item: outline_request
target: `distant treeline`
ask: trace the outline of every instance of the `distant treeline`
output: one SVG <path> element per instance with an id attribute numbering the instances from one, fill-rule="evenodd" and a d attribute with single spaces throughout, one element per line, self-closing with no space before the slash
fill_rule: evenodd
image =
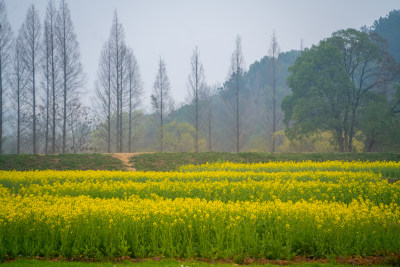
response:
<path id="1" fill-rule="evenodd" d="M 265 47 L 266 56 L 245 68 L 240 35 L 235 39 L 228 79 L 222 84 L 213 84 L 206 81 L 198 47 L 194 47 L 187 76 L 188 84 L 186 102 L 177 105 L 172 98 L 166 62 L 160 57 L 151 97 L 152 113 L 147 115 L 140 108 L 143 101 L 143 86 L 139 65 L 132 48 L 125 40 L 123 26 L 115 11 L 109 36 L 99 56 L 98 74 L 89 107 L 80 101 L 80 96 L 86 87 L 77 39 L 67 0 L 49 0 L 44 18 L 40 18 L 34 4 L 28 9 L 25 20 L 15 37 L 8 21 L 4 0 L 0 0 L 0 153 L 42 153 L 46 154 L 90 152 L 187 151 L 218 151 L 309 152 L 400 151 L 400 32 L 400 10 L 393 10 L 386 17 L 377 19 L 372 26 L 338 31 L 310 48 L 281 52 L 275 31 L 271 37 L 270 45 Z"/>

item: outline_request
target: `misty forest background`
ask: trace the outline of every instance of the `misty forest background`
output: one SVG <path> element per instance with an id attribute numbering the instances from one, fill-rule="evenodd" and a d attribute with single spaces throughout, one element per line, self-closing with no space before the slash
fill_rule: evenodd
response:
<path id="1" fill-rule="evenodd" d="M 400 10 L 393 10 L 385 17 L 377 19 L 373 25 L 355 29 L 339 30 L 310 48 L 304 48 L 299 39 L 299 49 L 281 53 L 275 31 L 271 38 L 270 46 L 265 47 L 266 56 L 245 68 L 240 35 L 233 40 L 231 65 L 226 67 L 230 74 L 222 85 L 207 82 L 201 62 L 201 48 L 194 47 L 187 73 L 182 73 L 182 78 L 188 81 L 186 102 L 181 104 L 173 103 L 168 76 L 168 63 L 160 57 L 155 77 L 151 99 L 152 113 L 143 112 L 143 83 L 140 76 L 140 64 L 134 56 L 134 44 L 125 43 L 123 26 L 115 11 L 108 40 L 104 40 L 103 50 L 100 55 L 95 88 L 88 103 L 81 102 L 80 95 L 93 85 L 86 84 L 77 40 L 67 1 L 49 1 L 44 17 L 40 17 L 33 4 L 27 11 L 25 21 L 17 32 L 13 32 L 7 18 L 7 8 L 4 1 L 0 0 L 0 153 L 78 153 L 83 152 L 206 151 L 323 152 L 400 151 Z"/>

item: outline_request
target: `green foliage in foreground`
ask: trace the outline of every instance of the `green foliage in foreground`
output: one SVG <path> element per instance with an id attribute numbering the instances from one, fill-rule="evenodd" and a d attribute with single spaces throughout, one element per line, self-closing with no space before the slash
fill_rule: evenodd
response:
<path id="1" fill-rule="evenodd" d="M 162 261 L 149 260 L 137 262 L 133 263 L 129 261 L 125 261 L 121 263 L 107 262 L 96 262 L 92 263 L 86 262 L 62 262 L 64 261 L 56 262 L 47 261 L 29 260 L 21 259 L 16 261 L 5 263 L 4 266 L 10 267 L 25 266 L 29 267 L 32 266 L 55 267 L 84 267 L 88 266 L 93 267 L 120 267 L 129 266 L 133 264 L 136 266 L 150 266 L 177 267 L 175 266 L 194 267 L 200 266 L 209 267 L 224 267 L 237 266 L 237 264 L 221 263 L 212 263 L 193 261 L 162 260 Z M 290 264 L 284 266 L 309 267 L 339 267 L 352 266 L 350 265 L 324 264 L 316 263 L 308 263 L 306 264 Z M 269 267 L 278 266 L 280 265 L 269 264 L 263 265 L 255 264 L 250 265 L 253 266 L 260 266 Z M 385 266 L 383 265 L 369 265 L 372 267 Z"/>
<path id="2" fill-rule="evenodd" d="M 326 160 L 363 161 L 400 161 L 400 153 L 272 153 L 250 152 L 235 153 L 223 152 L 205 152 L 197 153 L 185 152 L 183 153 L 161 153 L 141 154 L 131 158 L 130 161 L 135 168 L 139 171 L 170 171 L 179 170 L 179 167 L 184 165 L 191 164 L 197 165 L 214 162 L 227 162 L 225 161 L 240 163 L 256 163 L 274 161 L 306 161 L 308 160 L 321 162 Z"/>
<path id="3" fill-rule="evenodd" d="M 0 155 L 0 170 L 16 170 L 20 171 L 31 170 L 49 170 L 47 169 L 56 170 L 123 170 L 124 168 L 122 162 L 118 159 L 115 158 L 110 155 L 98 154 L 70 154 L 48 155 L 36 155 L 24 154 L 20 155 L 10 154 L 8 155 Z"/>

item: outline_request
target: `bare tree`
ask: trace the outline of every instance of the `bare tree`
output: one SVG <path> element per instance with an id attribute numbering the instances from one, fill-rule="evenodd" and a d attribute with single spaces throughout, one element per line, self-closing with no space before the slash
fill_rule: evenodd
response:
<path id="1" fill-rule="evenodd" d="M 81 151 L 88 150 L 88 146 L 90 138 L 92 131 L 92 119 L 89 114 L 90 110 L 88 107 L 82 105 L 78 100 L 74 102 L 70 102 L 71 107 L 68 108 L 68 121 L 67 128 L 69 135 L 70 142 L 68 142 L 70 146 L 69 150 L 73 153 L 77 153 Z"/>
<path id="2" fill-rule="evenodd" d="M 109 39 L 103 48 L 99 64 L 98 78 L 96 82 L 96 98 L 93 104 L 95 113 L 103 119 L 107 123 L 101 123 L 98 128 L 101 138 L 106 139 L 107 145 L 107 151 L 111 153 L 111 143 L 115 144 L 115 152 L 122 152 L 126 140 L 128 144 L 128 150 L 131 151 L 133 112 L 141 102 L 142 88 L 142 83 L 139 71 L 139 67 L 131 49 L 125 44 L 123 28 L 118 18 L 117 12 L 115 11 Z M 115 124 L 115 134 L 112 134 L 114 128 L 112 124 Z M 127 126 L 123 126 L 127 123 Z"/>
<path id="3" fill-rule="evenodd" d="M 57 63 L 59 48 L 56 38 L 56 29 L 57 11 L 53 0 L 49 0 L 46 12 L 46 15 L 44 24 L 45 26 L 44 41 L 46 60 L 45 58 L 46 65 L 45 69 L 46 77 L 46 121 L 51 116 L 52 121 L 51 126 L 51 153 L 55 154 L 56 144 L 56 121 L 57 113 L 56 109 L 59 95 L 59 91 L 58 89 L 60 74 L 60 69 Z M 46 124 L 46 140 L 50 139 L 49 138 L 48 128 L 50 123 L 48 120 Z M 49 110 L 51 105 L 51 115 Z M 48 142 L 46 141 L 46 147 Z"/>
<path id="4" fill-rule="evenodd" d="M 26 65 L 26 69 L 28 73 L 29 85 L 28 89 L 31 94 L 31 99 L 30 103 L 32 110 L 32 150 L 33 154 L 37 153 L 36 125 L 37 119 L 36 109 L 37 105 L 36 100 L 36 78 L 40 61 L 40 54 L 41 44 L 40 40 L 41 36 L 41 26 L 39 17 L 38 12 L 32 4 L 28 11 L 25 20 L 22 27 L 22 34 L 23 36 L 21 44 L 22 44 L 24 63 Z"/>
<path id="5" fill-rule="evenodd" d="M 240 152 L 241 127 L 240 122 L 241 124 L 240 117 L 241 113 L 240 100 L 240 93 L 244 86 L 243 82 L 244 70 L 244 62 L 241 45 L 241 38 L 238 34 L 235 41 L 235 49 L 233 53 L 232 53 L 230 69 L 228 74 L 229 80 L 225 85 L 226 89 L 224 98 L 225 102 L 229 104 L 232 110 L 234 120 L 233 121 L 233 129 L 235 138 L 236 152 Z M 234 95 L 232 95 L 232 90 Z"/>
<path id="6" fill-rule="evenodd" d="M 4 77 L 7 77 L 9 61 L 10 61 L 12 46 L 12 31 L 10 25 L 8 21 L 6 7 L 4 0 L 0 0 L 0 154 L 2 154 L 3 140 L 3 97 L 6 85 Z"/>
<path id="7" fill-rule="evenodd" d="M 166 71 L 166 66 L 163 60 L 160 57 L 158 69 L 153 88 L 153 93 L 151 97 L 152 106 L 154 110 L 159 118 L 160 122 L 160 152 L 163 152 L 164 124 L 165 118 L 169 115 L 173 108 L 173 101 L 170 95 L 170 83 Z"/>
<path id="8" fill-rule="evenodd" d="M 22 46 L 23 38 L 22 28 L 15 42 L 14 49 L 12 61 L 12 68 L 9 81 L 11 90 L 11 97 L 16 117 L 16 153 L 20 155 L 21 147 L 22 123 L 22 118 L 24 113 L 26 113 L 27 81 L 27 71 L 26 66 L 23 61 L 23 48 Z"/>
<path id="9" fill-rule="evenodd" d="M 79 45 L 77 41 L 68 5 L 65 0 L 61 0 L 60 7 L 57 19 L 57 39 L 59 47 L 60 66 L 62 70 L 63 103 L 63 117 L 62 140 L 62 153 L 66 153 L 67 143 L 66 145 L 67 133 L 67 108 L 71 102 L 77 101 L 79 92 L 77 91 L 84 85 L 84 78 L 82 65 L 80 59 Z"/>
<path id="10" fill-rule="evenodd" d="M 116 152 L 122 152 L 122 136 L 122 123 L 123 83 L 124 76 L 123 73 L 123 63 L 125 54 L 126 47 L 124 39 L 124 33 L 121 22 L 119 23 L 117 12 L 115 11 L 109 40 L 111 49 L 110 51 L 111 55 L 111 72 L 112 78 L 112 93 L 116 100 L 116 111 L 117 115 L 116 126 Z"/>
<path id="11" fill-rule="evenodd" d="M 204 96 L 204 100 L 206 108 L 207 131 L 208 139 L 208 150 L 212 152 L 212 129 L 213 123 L 212 125 L 213 119 L 213 99 L 215 95 L 216 90 L 217 92 L 218 85 L 213 85 L 215 86 L 205 86 Z"/>
<path id="12" fill-rule="evenodd" d="M 47 23 L 45 21 L 44 26 L 44 43 L 43 47 L 44 47 L 45 62 L 43 67 L 45 86 L 44 84 L 45 92 L 45 113 L 46 111 L 45 120 L 46 120 L 45 125 L 45 154 L 48 154 L 49 132 L 49 114 L 50 88 L 50 62 L 49 57 L 50 53 L 49 38 L 50 37 Z"/>
<path id="13" fill-rule="evenodd" d="M 194 142 L 195 152 L 199 152 L 199 142 L 200 120 L 202 112 L 202 107 L 201 102 L 205 95 L 205 91 L 206 87 L 205 82 L 204 70 L 199 58 L 200 54 L 197 46 L 193 51 L 190 64 L 191 64 L 191 72 L 188 78 L 188 91 L 187 100 L 191 108 L 192 117 L 195 130 Z"/>
<path id="14" fill-rule="evenodd" d="M 279 108 L 277 104 L 277 95 L 276 97 L 277 89 L 277 62 L 280 51 L 279 45 L 277 41 L 276 35 L 274 29 L 273 33 L 269 50 L 269 57 L 271 58 L 271 62 L 272 78 L 271 76 L 272 84 L 272 113 L 273 111 L 272 118 L 272 137 L 271 152 L 275 152 L 275 135 L 277 124 L 277 109 Z"/>
<path id="15" fill-rule="evenodd" d="M 134 110 L 140 105 L 143 92 L 143 84 L 141 78 L 137 61 L 131 49 L 128 50 L 126 65 L 128 82 L 129 96 L 129 119 L 128 148 L 128 152 L 132 152 L 131 151 L 132 129 L 133 115 Z"/>
<path id="16" fill-rule="evenodd" d="M 119 148 L 120 148 L 119 152 L 123 152 L 123 115 L 124 107 L 125 107 L 127 103 L 126 99 L 127 89 L 127 82 L 128 84 L 126 69 L 125 70 L 127 59 L 127 50 L 128 52 L 127 46 L 123 42 L 121 46 L 120 56 L 120 60 L 119 79 L 120 83 L 119 90 L 117 91 L 119 95 L 119 111 L 118 115 L 119 121 L 119 126 L 118 130 L 119 134 L 118 140 L 119 138 Z"/>
<path id="17" fill-rule="evenodd" d="M 111 126 L 112 106 L 113 108 L 112 99 L 112 86 L 111 63 L 112 65 L 111 56 L 111 45 L 108 40 L 104 45 L 101 54 L 99 63 L 98 76 L 95 87 L 96 89 L 96 97 L 93 104 L 94 108 L 95 114 L 100 120 L 100 121 L 105 120 L 106 122 L 106 132 L 107 152 L 111 154 Z"/>

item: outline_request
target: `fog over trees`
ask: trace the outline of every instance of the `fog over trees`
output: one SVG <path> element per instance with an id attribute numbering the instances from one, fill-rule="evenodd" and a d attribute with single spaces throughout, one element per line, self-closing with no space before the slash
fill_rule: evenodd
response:
<path id="1" fill-rule="evenodd" d="M 214 151 L 319 152 L 336 151 L 340 152 L 383 151 L 400 152 L 400 144 L 400 10 L 393 10 L 385 17 L 377 19 L 371 26 L 364 26 L 360 29 L 339 29 L 309 48 L 304 48 L 303 40 L 299 40 L 299 50 L 281 51 L 278 32 L 271 27 L 270 43 L 259 45 L 265 48 L 265 56 L 254 62 L 247 62 L 243 49 L 247 44 L 243 34 L 232 38 L 232 46 L 225 48 L 232 53 L 230 66 L 226 66 L 228 77 L 220 84 L 206 79 L 208 67 L 201 60 L 208 55 L 199 47 L 194 47 L 191 57 L 187 59 L 187 71 L 181 74 L 182 79 L 187 80 L 185 103 L 176 103 L 172 97 L 173 88 L 168 77 L 168 58 L 160 54 L 151 89 L 144 88 L 141 72 L 141 62 L 135 57 L 135 43 L 128 43 L 124 35 L 130 33 L 114 9 L 110 28 L 103 30 L 109 33 L 98 56 L 97 74 L 95 84 L 87 84 L 76 28 L 67 0 L 49 0 L 44 14 L 40 14 L 33 3 L 27 11 L 24 22 L 14 34 L 8 21 L 6 1 L 0 0 L 0 153 L 36 153 L 52 154 L 56 153 L 174 151 Z M 151 103 L 152 112 L 145 112 L 142 104 L 147 101 Z M 81 95 L 89 93 L 90 103 L 83 102 Z M 145 90 L 151 91 L 150 99 L 144 99 Z"/>
<path id="2" fill-rule="evenodd" d="M 200 117 L 203 112 L 203 106 L 201 102 L 205 101 L 206 94 L 206 85 L 204 71 L 202 63 L 200 61 L 200 53 L 197 47 L 196 47 L 191 58 L 190 67 L 191 71 L 188 78 L 188 91 L 187 102 L 189 103 L 192 110 L 190 111 L 192 118 L 192 123 L 195 129 L 194 144 L 194 148 L 195 152 L 199 152 L 199 132 L 201 125 Z"/>
<path id="3" fill-rule="evenodd" d="M 169 79 L 167 75 L 166 66 L 165 62 L 160 58 L 159 61 L 159 66 L 154 83 L 153 89 L 153 93 L 151 96 L 152 106 L 159 122 L 159 128 L 158 141 L 160 145 L 159 147 L 159 151 L 162 152 L 164 151 L 164 138 L 165 126 L 166 120 L 170 114 L 173 110 L 174 106 L 170 91 L 170 84 Z"/>
<path id="4" fill-rule="evenodd" d="M 0 154 L 2 153 L 3 147 L 3 123 L 4 103 L 3 98 L 6 87 L 7 89 L 6 82 L 6 77 L 11 74 L 9 72 L 12 59 L 12 49 L 13 35 L 10 24 L 9 25 L 5 3 L 2 1 L 0 1 Z"/>

